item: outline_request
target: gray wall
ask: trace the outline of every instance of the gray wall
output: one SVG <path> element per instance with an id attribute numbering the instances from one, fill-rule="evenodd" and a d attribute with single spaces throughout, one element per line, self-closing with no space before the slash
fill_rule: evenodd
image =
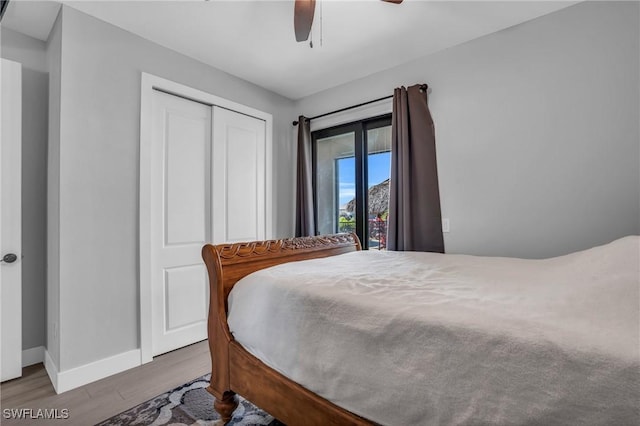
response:
<path id="1" fill-rule="evenodd" d="M 391 94 L 394 87 L 425 82 L 432 87 L 429 103 L 436 127 L 438 165 L 443 216 L 451 219 L 451 232 L 445 235 L 446 252 L 539 258 L 558 255 L 604 243 L 625 235 L 640 233 L 639 53 L 640 45 L 638 2 L 584 2 L 557 12 L 438 53 L 305 98 L 296 103 L 296 111 L 309 116 Z"/>
<path id="2" fill-rule="evenodd" d="M 46 61 L 46 43 L 2 27 L 0 37 L 0 54 L 3 58 L 22 63 L 22 249 L 23 261 L 22 278 L 22 349 L 28 349 L 45 345 L 46 261 L 46 172 L 48 100 L 48 75 Z"/>
<path id="3" fill-rule="evenodd" d="M 60 303 L 60 174 L 61 167 L 60 158 L 61 78 L 62 37 L 62 16 L 59 12 L 47 42 L 47 61 L 49 72 L 49 115 L 48 138 L 47 177 L 47 329 L 47 351 L 56 367 L 60 371 L 60 337 L 59 333 Z"/>
<path id="4" fill-rule="evenodd" d="M 59 238 L 60 320 L 60 371 L 139 348 L 138 293 L 138 205 L 140 110 L 140 77 L 142 70 L 272 114 L 274 118 L 274 169 L 277 173 L 274 193 L 277 219 L 276 234 L 287 232 L 292 219 L 290 182 L 292 101 L 148 41 L 68 7 L 62 7 L 61 95 L 59 153 L 59 183 L 60 229 Z"/>

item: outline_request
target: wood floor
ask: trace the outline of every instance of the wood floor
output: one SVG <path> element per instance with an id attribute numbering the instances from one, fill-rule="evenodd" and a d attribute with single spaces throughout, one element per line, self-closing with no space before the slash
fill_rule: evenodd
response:
<path id="1" fill-rule="evenodd" d="M 23 377 L 0 384 L 0 405 L 2 409 L 0 420 L 1 425 L 69 425 L 89 426 L 97 423 L 211 371 L 211 363 L 207 340 L 157 357 L 152 362 L 64 393 L 57 396 L 42 364 L 23 368 Z M 41 409 L 68 409 L 69 418 L 65 420 L 14 420 L 3 418 L 4 410 L 13 408 L 30 408 L 34 410 Z"/>

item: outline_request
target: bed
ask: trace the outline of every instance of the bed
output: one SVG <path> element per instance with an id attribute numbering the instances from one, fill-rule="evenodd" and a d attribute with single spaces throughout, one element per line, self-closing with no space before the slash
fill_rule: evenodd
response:
<path id="1" fill-rule="evenodd" d="M 215 398 L 214 406 L 226 424 L 231 418 L 240 394 L 287 425 L 448 424 L 638 424 L 640 389 L 639 335 L 640 241 L 637 236 L 626 237 L 603 246 L 551 259 L 531 260 L 428 253 L 361 251 L 356 235 L 339 235 L 207 246 L 202 249 L 210 280 L 209 341 L 212 360 L 212 377 L 208 390 Z"/>

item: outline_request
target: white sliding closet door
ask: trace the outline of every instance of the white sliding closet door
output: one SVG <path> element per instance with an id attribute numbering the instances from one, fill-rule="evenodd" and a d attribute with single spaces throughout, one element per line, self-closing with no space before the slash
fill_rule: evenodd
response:
<path id="1" fill-rule="evenodd" d="M 151 270 L 153 331 L 152 336 L 152 354 L 157 355 L 207 338 L 206 326 L 209 294 L 207 272 L 201 257 L 201 249 L 204 244 L 264 239 L 266 219 L 265 202 L 265 121 L 225 109 L 196 102 L 154 90 L 152 104 L 151 194 Z"/>
<path id="2" fill-rule="evenodd" d="M 152 189 L 151 194 L 152 223 L 151 242 L 153 317 L 153 354 L 157 355 L 207 338 L 206 325 L 208 302 L 208 288 L 206 270 L 200 255 L 201 247 L 211 239 L 211 107 L 175 96 L 155 91 L 153 102 L 153 148 L 151 154 Z"/>
<path id="3" fill-rule="evenodd" d="M 214 195 L 213 210 L 214 219 L 213 228 L 213 239 L 214 243 L 248 241 L 265 239 L 266 212 L 265 207 L 265 121 L 215 106 L 213 106 L 213 121 L 214 125 L 213 138 L 214 142 L 213 149 L 214 166 L 213 175 L 213 191 Z"/>

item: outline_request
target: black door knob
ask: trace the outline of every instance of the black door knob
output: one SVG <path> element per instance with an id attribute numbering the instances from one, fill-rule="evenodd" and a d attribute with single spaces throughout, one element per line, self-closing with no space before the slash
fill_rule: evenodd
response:
<path id="1" fill-rule="evenodd" d="M 17 255 L 16 255 L 12 253 L 8 253 L 10 254 L 6 254 L 0 261 L 0 262 L 11 263 L 15 262 L 17 259 Z"/>

